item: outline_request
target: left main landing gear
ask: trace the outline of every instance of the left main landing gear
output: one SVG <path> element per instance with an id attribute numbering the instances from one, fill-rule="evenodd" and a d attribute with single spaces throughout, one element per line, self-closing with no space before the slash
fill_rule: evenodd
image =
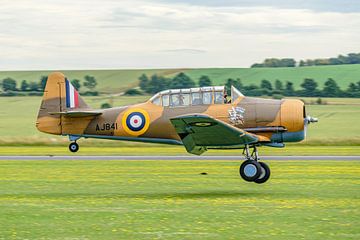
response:
<path id="1" fill-rule="evenodd" d="M 243 162 L 240 167 L 239 171 L 240 175 L 245 181 L 254 182 L 259 184 L 264 183 L 269 179 L 270 175 L 270 169 L 267 164 L 257 161 L 259 160 L 258 153 L 256 146 L 253 146 L 253 151 L 250 153 L 248 144 L 246 145 L 244 149 L 243 153 L 245 156 L 246 161 Z"/>

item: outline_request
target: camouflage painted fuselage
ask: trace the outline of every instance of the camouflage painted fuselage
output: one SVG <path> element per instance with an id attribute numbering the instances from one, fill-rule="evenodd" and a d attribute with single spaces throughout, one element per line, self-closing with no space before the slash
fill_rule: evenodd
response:
<path id="1" fill-rule="evenodd" d="M 36 125 L 40 131 L 52 134 L 63 135 L 69 135 L 73 140 L 80 137 L 152 142 L 174 144 L 182 144 L 182 139 L 170 120 L 179 116 L 200 114 L 208 116 L 254 135 L 258 138 L 257 144 L 275 146 L 284 142 L 302 141 L 305 136 L 305 108 L 303 102 L 296 100 L 275 100 L 240 96 L 231 103 L 212 104 L 191 106 L 163 107 L 148 101 L 144 103 L 128 106 L 97 110 L 92 109 L 79 97 L 78 107 L 70 110 L 66 104 L 66 78 L 60 73 L 54 73 L 49 76 L 45 90 Z M 239 148 L 242 144 L 235 144 L 231 146 L 223 146 Z M 137 118 L 136 114 L 140 114 L 141 118 Z M 139 120 L 142 124 L 137 126 Z M 129 123 L 129 119 L 134 122 Z"/>

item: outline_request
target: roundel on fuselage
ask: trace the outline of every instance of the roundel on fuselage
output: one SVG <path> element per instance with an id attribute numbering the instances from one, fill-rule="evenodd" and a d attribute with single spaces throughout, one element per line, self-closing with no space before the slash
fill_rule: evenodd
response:
<path id="1" fill-rule="evenodd" d="M 125 112 L 122 118 L 122 126 L 125 131 L 129 134 L 133 136 L 138 136 L 144 134 L 147 130 L 149 126 L 150 123 L 150 119 L 148 114 L 145 110 L 135 108 L 137 109 L 130 109 Z"/>

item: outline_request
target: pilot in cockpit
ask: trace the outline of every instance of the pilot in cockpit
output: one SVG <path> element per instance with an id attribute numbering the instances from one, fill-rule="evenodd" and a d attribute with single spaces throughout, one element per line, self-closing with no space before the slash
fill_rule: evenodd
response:
<path id="1" fill-rule="evenodd" d="M 228 99 L 228 96 L 226 92 L 224 94 L 224 103 L 226 104 L 231 103 L 231 99 Z"/>

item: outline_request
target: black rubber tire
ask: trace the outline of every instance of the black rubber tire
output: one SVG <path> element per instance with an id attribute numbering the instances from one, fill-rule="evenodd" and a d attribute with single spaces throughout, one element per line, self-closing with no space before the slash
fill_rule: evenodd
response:
<path id="1" fill-rule="evenodd" d="M 252 160 L 245 160 L 241 165 L 239 171 L 241 177 L 246 181 L 251 182 L 255 180 L 260 176 L 261 172 L 261 168 L 260 164 L 256 161 Z M 254 175 L 250 176 L 246 175 L 244 171 L 246 166 L 249 165 L 249 164 L 255 167 L 256 173 Z"/>
<path id="2" fill-rule="evenodd" d="M 258 179 L 254 180 L 254 182 L 260 184 L 264 183 L 270 178 L 270 174 L 271 172 L 269 167 L 266 163 L 262 162 L 259 162 L 259 163 L 261 166 L 261 173 Z"/>
<path id="3" fill-rule="evenodd" d="M 79 150 L 79 146 L 76 142 L 72 142 L 71 144 L 70 142 L 69 149 L 70 151 L 74 153 L 78 151 Z"/>

